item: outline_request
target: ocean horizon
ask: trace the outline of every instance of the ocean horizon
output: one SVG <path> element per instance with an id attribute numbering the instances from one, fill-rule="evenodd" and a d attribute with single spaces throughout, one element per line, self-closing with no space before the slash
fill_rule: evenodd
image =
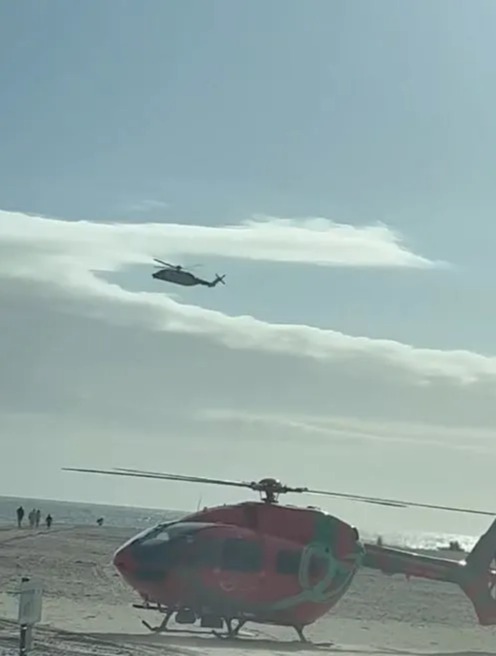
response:
<path id="1" fill-rule="evenodd" d="M 16 525 L 16 508 L 20 505 L 24 506 L 27 522 L 27 515 L 32 508 L 40 508 L 43 521 L 48 512 L 53 516 L 54 525 L 79 526 L 94 526 L 101 516 L 104 520 L 104 525 L 135 530 L 143 530 L 160 522 L 174 520 L 195 510 L 154 509 L 139 507 L 27 498 L 4 496 L 0 496 L 0 529 Z M 463 549 L 470 550 L 479 536 L 452 533 L 412 531 L 394 532 L 371 532 L 360 530 L 361 538 L 366 541 L 375 541 L 380 535 L 386 545 L 419 550 L 437 550 L 447 546 L 452 541 L 457 541 Z"/>

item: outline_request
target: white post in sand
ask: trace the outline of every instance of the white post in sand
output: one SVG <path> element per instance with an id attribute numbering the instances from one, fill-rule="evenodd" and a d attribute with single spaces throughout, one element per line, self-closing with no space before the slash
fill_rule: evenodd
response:
<path id="1" fill-rule="evenodd" d="M 40 584 L 32 581 L 27 577 L 23 577 L 21 581 L 18 617 L 18 622 L 20 626 L 20 635 L 19 652 L 20 656 L 25 656 L 32 648 L 32 636 L 33 626 L 41 620 L 42 610 L 42 588 Z"/>

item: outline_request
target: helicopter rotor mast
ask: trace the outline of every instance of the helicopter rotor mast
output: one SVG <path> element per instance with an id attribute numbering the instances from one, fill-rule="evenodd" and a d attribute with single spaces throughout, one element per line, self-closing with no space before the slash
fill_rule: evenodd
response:
<path id="1" fill-rule="evenodd" d="M 97 469 L 65 467 L 63 471 L 152 479 L 217 485 L 249 489 L 260 493 L 264 503 L 276 503 L 280 494 L 293 493 L 302 493 L 314 495 L 325 496 L 358 502 L 397 508 L 415 507 L 436 510 L 488 516 L 494 517 L 496 513 L 490 511 L 415 502 L 351 494 L 339 492 L 312 489 L 305 487 L 292 487 L 282 484 L 279 480 L 272 478 L 264 478 L 257 481 L 238 481 L 205 477 L 119 468 L 107 469 Z"/>

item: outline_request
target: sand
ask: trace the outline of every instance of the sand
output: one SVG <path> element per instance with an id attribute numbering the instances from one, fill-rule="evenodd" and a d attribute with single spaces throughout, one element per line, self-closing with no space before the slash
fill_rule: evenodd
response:
<path id="1" fill-rule="evenodd" d="M 212 637 L 172 635 L 151 635 L 141 624 L 142 617 L 153 623 L 159 619 L 155 614 L 133 609 L 130 603 L 138 601 L 133 591 L 124 584 L 109 562 L 113 552 L 133 531 L 106 527 L 98 528 L 56 527 L 50 531 L 0 530 L 0 655 L 15 654 L 17 634 L 16 618 L 18 601 L 15 595 L 21 575 L 27 575 L 42 581 L 45 590 L 42 623 L 35 633 L 35 653 L 41 655 L 115 655 L 150 656 L 156 654 L 207 655 L 220 652 L 225 656 L 242 656 L 246 654 L 283 654 L 293 651 L 303 654 L 315 653 L 315 648 L 299 644 L 290 629 L 247 625 L 244 639 L 238 643 L 224 643 Z M 318 643 L 328 643 L 318 650 L 326 653 L 353 654 L 438 654 L 496 654 L 496 628 L 478 626 L 470 603 L 456 586 L 386 576 L 364 569 L 357 576 L 347 595 L 332 612 L 307 630 L 308 637 Z"/>

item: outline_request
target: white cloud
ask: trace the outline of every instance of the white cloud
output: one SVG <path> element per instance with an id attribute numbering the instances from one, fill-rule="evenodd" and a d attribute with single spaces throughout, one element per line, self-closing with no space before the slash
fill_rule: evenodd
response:
<path id="1" fill-rule="evenodd" d="M 391 340 L 347 335 L 306 325 L 271 324 L 249 316 L 230 317 L 220 312 L 177 302 L 163 293 L 130 292 L 95 275 L 94 270 L 110 270 L 134 259 L 141 261 L 145 250 L 155 246 L 162 234 L 170 248 L 191 252 L 195 250 L 230 251 L 237 243 L 237 253 L 261 258 L 260 251 L 274 249 L 273 257 L 296 257 L 300 235 L 304 245 L 301 257 L 305 254 L 310 258 L 312 247 L 317 249 L 323 235 L 327 235 L 329 244 L 333 243 L 334 227 L 297 227 L 283 223 L 251 224 L 244 228 L 213 228 L 189 226 L 145 224 L 141 225 L 108 225 L 86 222 L 72 222 L 0 212 L 0 276 L 22 279 L 33 285 L 47 285 L 67 302 L 78 303 L 78 310 L 113 322 L 141 325 L 151 330 L 202 335 L 231 348 L 284 354 L 331 363 L 348 363 L 359 376 L 406 377 L 414 384 L 423 384 L 441 378 L 456 384 L 494 384 L 496 380 L 496 358 L 464 350 L 450 351 L 416 347 Z M 364 234 L 376 235 L 370 239 L 378 249 L 382 239 L 392 247 L 394 242 L 386 229 L 359 229 L 338 225 L 336 231 L 366 242 Z M 281 245 L 277 245 L 274 235 L 281 235 Z M 247 242 L 238 238 L 244 232 Z"/>
<path id="2" fill-rule="evenodd" d="M 23 467 L 23 493 L 59 496 L 62 487 L 75 496 L 110 500 L 110 489 L 120 502 L 148 504 L 158 488 L 131 483 L 124 488 L 102 480 L 88 487 L 87 480 L 66 479 L 57 470 L 70 464 L 155 468 L 160 460 L 166 470 L 244 478 L 273 473 L 291 483 L 330 487 L 341 491 L 483 506 L 491 487 L 491 464 L 495 448 L 490 438 L 496 422 L 496 358 L 471 352 L 424 349 L 390 340 L 357 337 L 304 325 L 274 325 L 249 316 L 231 317 L 221 312 L 177 302 L 164 293 L 131 292 L 107 281 L 94 271 L 114 269 L 129 261 L 140 261 L 157 240 L 148 226 L 103 226 L 0 213 L 0 431 L 8 445 L 0 466 L 4 490 L 20 492 L 18 470 Z M 455 480 L 463 476 L 468 488 L 450 490 L 449 499 L 439 484 L 438 459 Z M 226 250 L 232 232 L 214 228 L 208 249 Z M 262 242 L 270 226 L 249 228 L 254 236 L 246 252 L 259 253 L 253 244 Z M 172 506 L 196 505 L 198 489 L 170 500 Z M 189 253 L 188 229 L 174 247 Z M 223 499 L 224 490 L 207 495 L 210 501 Z M 336 502 L 340 513 L 349 513 L 350 507 Z"/>
<path id="3" fill-rule="evenodd" d="M 376 371 L 358 370 L 346 359 L 329 364 L 282 354 L 230 349 L 200 336 L 158 332 L 123 320 L 119 326 L 81 311 L 79 305 L 53 295 L 39 296 L 37 287 L 6 280 L 0 290 L 0 362 L 0 428 L 5 456 L 0 460 L 3 493 L 86 499 L 107 502 L 195 508 L 200 494 L 207 504 L 236 498 L 228 490 L 170 485 L 153 482 L 126 482 L 64 474 L 58 470 L 64 466 L 125 466 L 244 479 L 273 474 L 290 483 L 354 493 L 401 497 L 485 507 L 492 488 L 492 467 L 496 446 L 489 438 L 496 421 L 496 403 L 478 385 L 462 390 L 439 380 L 428 388 L 397 381 L 385 365 Z M 478 531 L 480 527 L 468 518 L 428 517 L 386 512 L 341 502 L 307 498 L 303 502 L 319 503 L 361 526 L 440 528 Z M 119 314 L 119 307 L 103 304 L 101 313 Z"/>
<path id="4" fill-rule="evenodd" d="M 495 454 L 494 430 L 487 428 L 473 427 L 447 426 L 425 423 L 388 420 L 359 419 L 355 417 L 333 415 L 307 415 L 288 412 L 283 414 L 271 413 L 241 412 L 237 410 L 221 408 L 209 408 L 199 412 L 200 420 L 230 425 L 234 427 L 245 425 L 260 430 L 262 435 L 269 431 L 280 429 L 284 430 L 288 438 L 293 436 L 299 439 L 306 436 L 324 443 L 334 443 L 355 441 L 359 443 L 376 442 L 401 446 L 411 444 L 422 447 L 437 447 L 489 454 Z"/>
<path id="5" fill-rule="evenodd" d="M 168 223 L 100 223 L 85 221 L 68 221 L 0 211 L 0 241 L 31 247 L 35 243 L 37 249 L 54 253 L 68 261 L 75 257 L 90 267 L 111 270 L 126 264 L 149 262 L 152 256 L 164 258 L 185 255 L 222 256 L 279 262 L 295 262 L 331 266 L 429 268 L 439 264 L 409 251 L 395 232 L 382 225 L 358 227 L 336 223 L 322 218 L 295 220 L 266 217 L 258 217 L 240 224 L 215 227 Z"/>
<path id="6" fill-rule="evenodd" d="M 169 208 L 170 204 L 164 201 L 157 200 L 153 199 L 144 199 L 134 202 L 130 202 L 124 209 L 129 212 L 144 213 L 150 212 L 156 210 L 164 210 Z"/>

